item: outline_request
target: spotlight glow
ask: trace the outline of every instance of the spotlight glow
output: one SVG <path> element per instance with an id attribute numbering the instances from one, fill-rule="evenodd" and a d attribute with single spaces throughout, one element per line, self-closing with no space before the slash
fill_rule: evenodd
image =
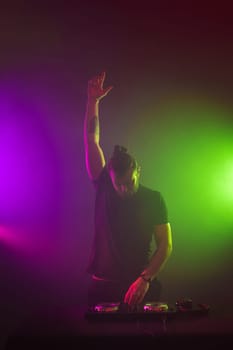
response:
<path id="1" fill-rule="evenodd" d="M 176 259 L 176 267 L 180 265 L 181 275 L 185 270 L 184 261 L 186 266 L 192 266 L 191 271 L 186 272 L 190 277 L 200 279 L 201 273 L 205 279 L 205 271 L 209 270 L 213 274 L 215 269 L 221 269 L 218 263 L 225 259 L 220 258 L 232 243 L 233 213 L 233 164 L 232 153 L 233 147 L 232 128 L 232 116 L 226 109 L 209 102 L 204 104 L 204 100 L 178 100 L 169 102 L 169 96 L 164 107 L 151 108 L 144 116 L 143 121 L 137 120 L 139 127 L 131 131 L 131 141 L 140 139 L 140 144 L 135 151 L 142 168 L 142 182 L 151 188 L 158 189 L 163 193 L 168 205 L 169 216 L 173 230 Z"/>

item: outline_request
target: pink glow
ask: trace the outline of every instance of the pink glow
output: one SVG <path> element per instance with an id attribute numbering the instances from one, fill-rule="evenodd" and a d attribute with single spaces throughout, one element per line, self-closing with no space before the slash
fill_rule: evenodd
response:
<path id="1" fill-rule="evenodd" d="M 31 235 L 25 230 L 17 228 L 10 226 L 0 226 L 0 243 L 5 245 L 12 250 L 22 253 L 26 256 L 34 256 L 34 260 L 36 258 L 35 254 L 38 255 L 43 255 L 45 252 L 48 253 L 49 247 L 49 240 L 44 237 L 35 236 Z"/>
<path id="2" fill-rule="evenodd" d="M 53 269 L 51 262 L 56 264 L 59 259 L 57 245 L 57 240 L 53 237 L 59 234 L 58 227 L 61 189 L 60 184 L 60 160 L 48 129 L 49 119 L 40 110 L 43 106 L 39 106 L 29 98 L 25 102 L 19 88 L 15 89 L 8 86 L 0 89 L 0 162 L 1 166 L 0 175 L 0 244 L 14 252 L 29 264 L 38 265 L 39 268 L 51 273 Z"/>
<path id="3" fill-rule="evenodd" d="M 6 212 L 11 212 L 12 214 L 26 210 L 31 212 L 33 209 L 40 210 L 50 202 L 50 196 L 52 177 L 52 168 L 50 156 L 45 150 L 44 146 L 39 137 L 39 132 L 31 130 L 30 125 L 20 125 L 20 122 L 16 123 L 11 121 L 4 121 L 1 126 L 1 131 L 0 160 L 2 167 L 0 177 L 0 195 L 1 199 L 0 206 L 1 211 Z"/>

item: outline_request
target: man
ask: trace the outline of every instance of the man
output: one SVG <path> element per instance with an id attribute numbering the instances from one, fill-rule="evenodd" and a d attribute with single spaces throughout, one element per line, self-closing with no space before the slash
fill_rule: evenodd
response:
<path id="1" fill-rule="evenodd" d="M 117 145 L 111 158 L 107 164 L 100 143 L 99 116 L 99 102 L 112 90 L 112 86 L 104 88 L 105 71 L 88 82 L 88 97 L 84 127 L 84 139 L 86 166 L 88 174 L 96 189 L 95 214 L 95 230 L 92 251 L 87 271 L 91 274 L 92 278 L 88 291 L 88 303 L 90 307 L 98 303 L 105 302 L 121 302 L 130 306 L 136 306 L 146 301 L 155 301 L 160 299 L 160 284 L 157 277 L 167 261 L 172 251 L 172 236 L 165 203 L 160 192 L 151 190 L 140 184 L 140 167 L 135 158 L 128 153 L 126 148 Z"/>

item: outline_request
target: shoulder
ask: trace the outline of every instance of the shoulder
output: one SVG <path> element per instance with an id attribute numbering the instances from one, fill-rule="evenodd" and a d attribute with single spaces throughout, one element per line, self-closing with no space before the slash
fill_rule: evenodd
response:
<path id="1" fill-rule="evenodd" d="M 148 187 L 141 184 L 139 186 L 139 195 L 143 196 L 144 198 L 144 196 L 148 198 L 160 200 L 161 197 L 162 199 L 162 195 L 160 191 L 156 190 L 154 190 Z"/>
<path id="2" fill-rule="evenodd" d="M 104 167 L 100 173 L 97 179 L 91 181 L 96 189 L 111 185 L 111 180 L 106 166 L 104 166 Z"/>
<path id="3" fill-rule="evenodd" d="M 156 208 L 157 211 L 164 212 L 164 213 L 167 212 L 167 205 L 164 197 L 161 191 L 152 189 L 146 186 L 142 185 L 140 185 L 139 188 L 139 196 L 143 202 L 150 206 L 154 208 Z"/>

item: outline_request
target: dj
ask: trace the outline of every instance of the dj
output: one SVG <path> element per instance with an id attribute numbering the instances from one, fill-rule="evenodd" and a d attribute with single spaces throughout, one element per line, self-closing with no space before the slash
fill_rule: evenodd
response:
<path id="1" fill-rule="evenodd" d="M 160 300 L 161 290 L 161 284 L 158 279 L 159 273 L 166 263 L 172 251 L 172 236 L 171 229 L 168 219 L 166 204 L 160 192 L 145 187 L 139 182 L 141 169 L 136 159 L 128 153 L 126 148 L 119 146 L 115 146 L 113 154 L 107 163 L 102 149 L 99 142 L 100 135 L 99 126 L 99 101 L 109 93 L 113 86 L 104 89 L 105 71 L 88 82 L 88 96 L 84 128 L 84 138 L 86 165 L 88 174 L 96 190 L 95 211 L 95 229 L 92 250 L 87 270 L 91 277 L 91 282 L 88 288 L 88 306 L 103 302 L 121 302 L 132 306 L 144 302 Z"/>

